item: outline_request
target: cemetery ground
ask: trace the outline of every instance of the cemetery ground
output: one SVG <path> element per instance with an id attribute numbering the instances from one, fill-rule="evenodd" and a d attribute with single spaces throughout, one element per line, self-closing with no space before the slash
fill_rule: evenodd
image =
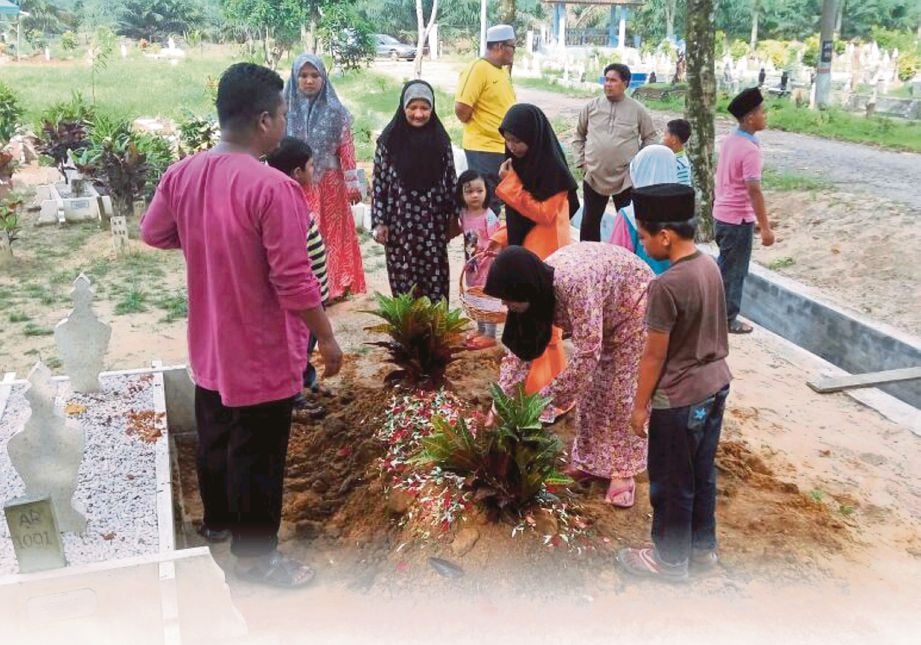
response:
<path id="1" fill-rule="evenodd" d="M 521 639 L 521 630 L 549 634 L 571 619 L 566 635 L 602 625 L 605 633 L 650 634 L 641 619 L 663 598 L 683 597 L 684 592 L 631 581 L 616 570 L 612 554 L 620 546 L 647 541 L 649 526 L 648 482 L 639 482 L 636 507 L 622 512 L 601 504 L 599 488 L 575 489 L 574 525 L 562 528 L 558 519 L 539 516 L 521 532 L 474 514 L 459 526 L 421 538 L 422 523 L 405 518 L 405 501 L 387 489 L 377 461 L 384 449 L 374 436 L 393 391 L 382 383 L 390 367 L 382 350 L 368 345 L 373 297 L 365 294 L 332 307 L 330 313 L 347 360 L 341 375 L 325 383 L 337 396 L 322 399 L 329 413 L 322 421 L 299 417 L 292 431 L 281 547 L 304 558 L 319 571 L 314 587 L 282 596 L 228 577 L 237 606 L 255 632 L 334 634 L 349 629 L 355 605 L 369 607 L 385 633 L 415 636 L 432 629 L 468 636 L 473 612 Z M 798 626 L 897 640 L 909 631 L 921 592 L 921 453 L 917 436 L 843 394 L 819 395 L 805 387 L 821 368 L 787 343 L 760 329 L 750 337 L 732 337 L 730 363 L 735 375 L 719 457 L 718 523 L 723 563 L 713 572 L 699 576 L 689 591 L 695 598 L 668 619 L 703 635 L 699 612 L 718 612 L 733 602 L 733 623 L 781 637 Z M 0 370 L 24 374 L 38 357 L 55 366 L 54 344 L 47 332 L 70 310 L 69 285 L 81 270 L 94 279 L 97 313 L 114 327 L 106 363 L 111 370 L 144 367 L 155 358 L 170 364 L 186 363 L 184 265 L 180 253 L 155 251 L 133 239 L 127 256 L 114 258 L 109 233 L 94 225 L 32 227 L 28 218 L 14 249 L 17 261 L 0 276 Z M 902 257 L 898 241 L 920 216 L 898 195 L 875 196 L 846 189 L 825 174 L 781 169 L 770 176 L 769 209 L 778 226 L 778 245 L 755 251 L 759 262 L 813 286 L 841 304 L 914 333 L 921 327 L 921 268 Z M 394 77 L 411 74 L 410 66 L 379 64 L 378 73 L 348 78 L 336 86 L 356 113 L 358 150 L 367 169 L 371 137 L 393 114 L 399 87 Z M 499 351 L 464 354 L 448 375 L 456 395 L 481 409 L 489 407 L 487 387 L 496 374 Z M 528 89 L 519 98 L 542 104 L 564 137 L 582 101 Z M 201 517 L 190 459 L 194 445 L 188 440 L 178 442 L 183 516 L 192 523 Z M 369 291 L 388 291 L 382 248 L 361 236 Z M 163 105 L 161 115 L 179 115 L 177 83 L 166 83 L 131 115 L 153 116 L 153 105 Z M 544 602 L 550 611 L 500 618 L 495 602 L 506 598 Z M 145 94 L 142 68 L 169 79 L 172 67 L 129 60 L 135 81 L 125 93 Z M 443 84 L 435 78 L 441 114 L 457 142 L 457 124 L 451 115 L 451 71 Z M 430 555 L 454 561 L 465 570 L 461 578 L 440 577 L 427 563 Z M 191 76 L 185 96 L 202 112 L 207 102 L 206 83 Z M 47 171 L 30 167 L 16 176 L 20 185 L 39 183 Z M 77 83 L 57 82 L 48 103 L 65 98 Z M 450 249 L 453 275 L 458 273 L 463 251 L 456 239 Z M 552 428 L 569 443 L 573 432 L 566 418 Z M 120 90 L 114 77 L 109 90 L 96 92 L 101 105 Z M 579 537 L 573 549 L 552 537 L 568 531 Z M 232 563 L 226 547 L 213 549 L 219 564 Z M 411 621 L 399 598 L 416 597 Z M 48 66 L 43 74 L 68 74 L 66 64 Z M 200 544 L 188 523 L 183 534 L 187 545 Z M 706 628 L 727 640 L 733 635 L 710 624 Z M 215 75 L 230 59 L 212 61 Z M 453 605 L 438 604 L 442 594 L 451 594 Z M 135 238 L 137 221 L 128 221 Z"/>

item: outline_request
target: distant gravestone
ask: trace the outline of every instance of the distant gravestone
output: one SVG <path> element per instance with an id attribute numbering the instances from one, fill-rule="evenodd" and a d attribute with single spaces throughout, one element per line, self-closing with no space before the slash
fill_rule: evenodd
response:
<path id="1" fill-rule="evenodd" d="M 112 238 L 113 247 L 117 255 L 120 256 L 127 252 L 129 248 L 129 241 L 127 223 L 127 219 L 124 215 L 118 214 L 112 214 L 110 221 L 110 227 Z"/>
<path id="2" fill-rule="evenodd" d="M 54 506 L 50 498 L 46 497 L 40 499 L 26 500 L 4 505 L 4 512 L 18 563 L 20 573 L 27 573 L 63 567 L 67 564 L 54 511 Z"/>
<path id="3" fill-rule="evenodd" d="M 54 333 L 58 354 L 61 359 L 74 391 L 83 393 L 98 392 L 101 388 L 98 377 L 103 368 L 103 360 L 111 335 L 111 327 L 100 321 L 91 307 L 94 296 L 90 281 L 84 274 L 80 274 L 74 282 L 72 293 L 74 307 L 68 317 L 59 322 L 55 328 Z"/>
<path id="4" fill-rule="evenodd" d="M 82 534 L 86 527 L 86 518 L 72 506 L 71 502 L 77 485 L 77 475 L 83 456 L 85 437 L 83 430 L 68 424 L 66 419 L 55 407 L 55 393 L 48 368 L 39 361 L 32 369 L 27 379 L 32 383 L 25 396 L 31 407 L 31 414 L 23 429 L 8 440 L 7 448 L 10 461 L 25 484 L 24 500 L 32 500 L 50 497 L 54 506 L 54 514 L 61 530 Z"/>

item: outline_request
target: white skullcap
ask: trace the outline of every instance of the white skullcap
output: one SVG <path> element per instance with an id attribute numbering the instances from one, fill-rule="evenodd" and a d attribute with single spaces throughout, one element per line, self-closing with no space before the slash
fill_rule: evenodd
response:
<path id="1" fill-rule="evenodd" d="M 495 25 L 486 30 L 486 42 L 489 43 L 499 42 L 516 39 L 513 27 L 511 25 L 501 24 L 499 25 Z"/>

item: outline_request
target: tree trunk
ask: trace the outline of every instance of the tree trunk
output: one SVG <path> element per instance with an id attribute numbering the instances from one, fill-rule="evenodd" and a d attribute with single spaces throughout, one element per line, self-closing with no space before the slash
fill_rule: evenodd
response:
<path id="1" fill-rule="evenodd" d="M 691 124 L 693 135 L 689 142 L 688 151 L 696 182 L 697 210 L 700 225 L 698 234 L 701 240 L 708 241 L 713 237 L 713 225 L 712 210 L 714 191 L 715 109 L 716 103 L 715 46 L 715 0 L 687 0 L 685 36 L 687 41 L 696 45 L 687 49 L 687 76 L 688 88 L 685 111 L 686 117 Z"/>
<path id="2" fill-rule="evenodd" d="M 500 7 L 499 11 L 500 19 L 500 23 L 505 24 L 514 25 L 517 18 L 517 4 L 516 0 L 500 0 Z"/>
<path id="3" fill-rule="evenodd" d="M 675 33 L 674 26 L 677 0 L 666 0 L 665 5 L 666 31 L 666 37 L 669 39 L 673 38 Z"/>
<path id="4" fill-rule="evenodd" d="M 414 72 L 417 79 L 422 77 L 422 62 L 424 50 L 424 45 L 428 38 L 437 16 L 438 4 L 438 0 L 433 0 L 428 23 L 425 22 L 423 9 L 422 0 L 416 0 L 416 11 L 418 35 L 418 40 L 416 53 L 414 61 Z"/>
<path id="5" fill-rule="evenodd" d="M 761 0 L 752 0 L 752 26 L 750 40 L 750 49 L 753 53 L 757 47 L 758 37 L 759 22 L 761 7 Z"/>

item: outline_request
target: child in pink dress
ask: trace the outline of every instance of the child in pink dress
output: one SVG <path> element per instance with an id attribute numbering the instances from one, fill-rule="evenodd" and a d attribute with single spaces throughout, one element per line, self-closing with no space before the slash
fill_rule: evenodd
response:
<path id="1" fill-rule="evenodd" d="M 493 257 L 485 255 L 490 243 L 491 238 L 502 226 L 497 215 L 487 206 L 490 198 L 488 186 L 483 175 L 474 170 L 467 170 L 460 175 L 457 184 L 457 196 L 464 239 L 466 267 L 466 283 L 468 287 L 482 287 L 485 282 Z M 471 349 L 482 349 L 496 345 L 496 324 L 477 321 L 477 332 L 468 337 L 466 345 Z"/>

